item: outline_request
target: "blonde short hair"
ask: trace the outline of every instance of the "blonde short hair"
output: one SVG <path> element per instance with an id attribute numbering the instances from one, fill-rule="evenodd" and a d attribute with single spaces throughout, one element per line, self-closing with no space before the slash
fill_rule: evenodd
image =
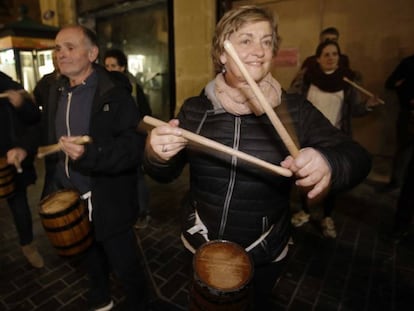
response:
<path id="1" fill-rule="evenodd" d="M 260 7 L 252 5 L 245 6 L 242 6 L 231 10 L 225 13 L 218 23 L 216 28 L 212 43 L 212 59 L 216 73 L 221 72 L 223 65 L 220 60 L 220 56 L 224 53 L 224 41 L 228 39 L 233 33 L 237 31 L 243 26 L 248 23 L 255 22 L 266 21 L 270 24 L 272 31 L 273 55 L 276 55 L 280 40 L 278 33 L 278 27 L 276 19 L 270 11 Z"/>

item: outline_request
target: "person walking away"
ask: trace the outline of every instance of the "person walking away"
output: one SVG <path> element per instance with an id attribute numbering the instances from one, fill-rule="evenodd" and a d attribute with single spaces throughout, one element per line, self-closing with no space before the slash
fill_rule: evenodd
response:
<path id="1" fill-rule="evenodd" d="M 6 197 L 7 202 L 13 217 L 14 223 L 19 237 L 19 241 L 23 254 L 31 265 L 36 268 L 42 268 L 44 265 L 44 261 L 33 241 L 33 231 L 32 216 L 27 196 L 27 187 L 36 182 L 36 173 L 33 163 L 36 152 L 36 145 L 33 136 L 33 126 L 40 121 L 40 111 L 22 86 L 4 73 L 0 71 L 0 93 L 4 93 L 5 97 L 0 98 L 0 154 L 7 164 L 11 166 L 19 166 L 15 169 L 22 170 L 14 175 L 14 192 Z"/>

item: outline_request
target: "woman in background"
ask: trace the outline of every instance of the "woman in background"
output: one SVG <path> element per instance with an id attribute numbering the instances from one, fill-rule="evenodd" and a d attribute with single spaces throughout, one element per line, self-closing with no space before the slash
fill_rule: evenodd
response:
<path id="1" fill-rule="evenodd" d="M 320 43 L 317 48 L 315 55 L 318 62 L 309 66 L 299 73 L 292 83 L 292 88 L 288 91 L 291 93 L 297 92 L 302 94 L 330 121 L 332 125 L 339 129 L 347 135 L 351 136 L 351 120 L 353 116 L 363 116 L 375 106 L 379 104 L 378 99 L 374 97 L 366 101 L 361 98 L 359 92 L 348 83 L 344 81 L 344 76 L 350 80 L 356 80 L 356 74 L 347 67 L 338 65 L 341 55 L 340 47 L 337 42 L 328 40 Z M 332 192 L 327 194 L 323 201 L 323 217 L 321 221 L 322 234 L 326 237 L 335 239 L 337 235 L 334 222 L 331 216 L 335 205 L 335 196 Z M 302 210 L 294 214 L 292 218 L 292 223 L 295 227 L 299 227 L 309 221 L 310 217 L 307 198 L 302 195 Z"/>

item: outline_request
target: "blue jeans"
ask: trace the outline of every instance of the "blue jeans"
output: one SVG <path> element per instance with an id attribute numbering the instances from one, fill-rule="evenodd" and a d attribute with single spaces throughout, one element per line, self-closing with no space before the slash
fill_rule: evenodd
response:
<path id="1" fill-rule="evenodd" d="M 132 228 L 129 231 L 123 232 L 103 241 L 95 241 L 86 253 L 86 263 L 90 281 L 89 303 L 94 304 L 106 301 L 110 299 L 110 273 L 112 270 L 121 283 L 125 291 L 126 300 L 123 310 L 145 310 L 145 305 L 148 298 L 148 291 L 146 279 L 144 271 L 140 263 L 137 250 L 137 242 L 135 234 Z"/>

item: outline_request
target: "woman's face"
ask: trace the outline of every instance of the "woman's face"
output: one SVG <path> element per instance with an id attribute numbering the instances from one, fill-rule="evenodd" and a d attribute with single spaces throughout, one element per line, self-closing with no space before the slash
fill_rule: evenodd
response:
<path id="1" fill-rule="evenodd" d="M 273 56 L 272 30 L 269 22 L 265 21 L 246 23 L 236 32 L 229 37 L 229 40 L 233 46 L 242 62 L 254 81 L 259 82 L 269 73 Z M 228 53 L 224 51 L 220 58 L 220 59 L 226 70 L 225 79 L 228 84 L 233 87 L 237 87 L 242 84 L 246 83 L 241 72 L 236 64 Z"/>
<path id="2" fill-rule="evenodd" d="M 327 45 L 322 51 L 321 55 L 317 58 L 317 62 L 318 62 L 322 70 L 326 72 L 335 70 L 338 66 L 339 58 L 339 53 L 337 47 L 334 45 Z"/>
<path id="3" fill-rule="evenodd" d="M 105 67 L 108 71 L 115 71 L 124 72 L 125 67 L 119 65 L 117 59 L 114 57 L 108 57 L 104 59 Z"/>

